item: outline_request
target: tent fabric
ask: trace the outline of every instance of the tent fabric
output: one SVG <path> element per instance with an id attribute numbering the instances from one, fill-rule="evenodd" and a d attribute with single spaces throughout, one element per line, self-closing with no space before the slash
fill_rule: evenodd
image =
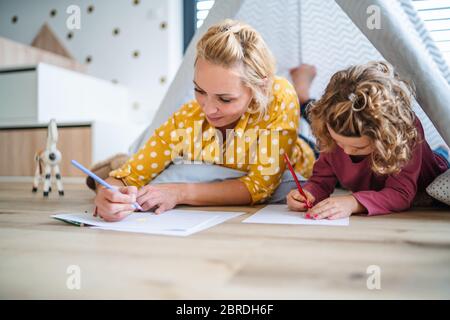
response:
<path id="1" fill-rule="evenodd" d="M 413 82 L 416 88 L 417 101 L 425 113 L 433 122 L 434 126 L 448 145 L 450 145 L 450 103 L 449 70 L 441 54 L 434 44 L 422 22 L 418 16 L 409 0 L 390 1 L 386 0 L 361 0 L 356 2 L 349 0 L 335 0 L 339 5 L 386 60 L 393 64 L 399 74 Z M 367 29 L 367 8 L 372 5 L 379 8 L 381 16 L 381 29 Z"/>
<path id="2" fill-rule="evenodd" d="M 446 80 L 449 85 L 450 83 L 450 69 L 446 61 L 438 47 L 435 44 L 435 43 L 427 29 L 424 23 L 418 14 L 417 10 L 414 7 L 410 0 L 399 0 L 399 3 L 407 17 L 413 25 L 415 30 L 414 30 L 420 38 L 423 44 L 426 48 L 426 52 L 430 55 Z"/>
<path id="3" fill-rule="evenodd" d="M 428 116 L 432 119 L 441 134 L 446 137 L 446 143 L 450 144 L 450 127 L 445 128 L 444 123 L 450 123 L 448 79 L 449 72 L 444 60 L 437 49 L 409 1 L 367 0 L 356 1 L 348 0 L 286 0 L 282 2 L 275 0 L 232 0 L 222 1 L 218 0 L 189 45 L 182 63 L 151 123 L 129 148 L 130 153 L 135 153 L 164 121 L 184 103 L 193 97 L 193 67 L 195 55 L 195 44 L 210 26 L 228 17 L 241 20 L 250 24 L 260 32 L 271 49 L 277 61 L 279 75 L 289 77 L 289 69 L 303 63 L 314 64 L 317 68 L 318 74 L 311 89 L 311 96 L 317 98 L 321 95 L 332 74 L 351 65 L 363 63 L 373 60 L 386 60 L 393 64 L 401 74 L 413 80 L 417 88 L 418 100 L 423 107 L 426 113 L 416 104 L 414 108 L 424 126 L 426 138 L 432 147 L 445 143 Z M 366 25 L 367 9 L 368 5 L 378 5 L 381 9 L 382 29 L 368 32 Z M 308 136 L 307 128 L 301 125 L 302 135 Z M 397 32 L 410 33 L 404 37 Z M 414 69 L 415 64 L 419 64 L 419 68 Z"/>

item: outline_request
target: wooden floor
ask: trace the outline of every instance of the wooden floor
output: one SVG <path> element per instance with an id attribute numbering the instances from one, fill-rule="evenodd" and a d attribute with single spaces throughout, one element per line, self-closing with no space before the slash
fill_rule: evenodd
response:
<path id="1" fill-rule="evenodd" d="M 54 191 L 48 199 L 43 199 L 41 194 L 31 194 L 31 183 L 0 183 L 0 298 L 53 298 L 74 299 L 85 298 L 208 299 L 254 299 L 367 298 L 371 299 L 412 298 L 450 298 L 450 209 L 422 209 L 400 214 L 376 217 L 352 216 L 349 227 L 332 227 L 240 224 L 247 215 L 185 238 L 104 231 L 72 226 L 49 218 L 55 212 L 92 210 L 93 193 L 80 184 L 65 185 L 66 195 L 60 199 Z M 81 273 L 81 290 L 69 290 L 66 284 L 68 277 L 67 268 L 72 265 L 79 266 Z M 372 265 L 380 267 L 381 290 L 367 289 L 367 268 Z M 256 208 L 232 207 L 236 211 L 254 212 Z"/>

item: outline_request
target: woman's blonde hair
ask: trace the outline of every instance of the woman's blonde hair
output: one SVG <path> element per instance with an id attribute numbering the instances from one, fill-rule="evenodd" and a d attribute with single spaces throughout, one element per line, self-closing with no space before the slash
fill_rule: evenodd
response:
<path id="1" fill-rule="evenodd" d="M 198 42 L 196 48 L 197 48 L 196 61 L 200 58 L 227 68 L 231 68 L 236 66 L 241 67 L 241 77 L 244 84 L 251 89 L 253 96 L 253 100 L 249 107 L 249 112 L 254 113 L 259 113 L 261 117 L 266 113 L 271 91 L 273 80 L 275 73 L 275 61 L 271 52 L 260 34 L 250 26 L 241 22 L 229 19 L 227 19 L 210 27 Z"/>
<path id="2" fill-rule="evenodd" d="M 327 125 L 337 134 L 348 137 L 356 137 L 367 136 L 373 142 L 374 150 L 371 155 L 371 167 L 374 172 L 380 174 L 396 174 L 411 159 L 414 146 L 418 141 L 418 134 L 415 125 L 415 115 L 412 110 L 413 88 L 396 74 L 392 66 L 385 62 L 371 62 L 365 65 L 356 65 L 334 74 L 326 88 L 324 95 L 316 102 L 310 105 L 308 112 L 313 133 L 317 140 L 319 150 L 325 152 L 331 151 L 336 145 L 329 132 Z"/>

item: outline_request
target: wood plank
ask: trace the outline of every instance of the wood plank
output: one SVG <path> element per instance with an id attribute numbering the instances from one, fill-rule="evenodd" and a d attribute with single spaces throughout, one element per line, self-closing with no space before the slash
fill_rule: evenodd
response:
<path id="1" fill-rule="evenodd" d="M 45 149 L 47 136 L 47 128 L 37 128 L 33 129 L 6 129 L 0 130 L 0 163 L 0 176 L 34 176 L 35 169 L 34 156 L 37 151 Z M 74 127 L 64 128 L 58 128 L 58 133 L 59 137 L 57 146 L 62 154 L 62 161 L 60 166 L 61 172 L 63 177 L 83 176 L 82 173 L 71 165 L 70 160 L 75 159 L 84 165 L 89 167 L 92 163 L 92 132 L 91 127 Z"/>
<path id="2" fill-rule="evenodd" d="M 6 38 L 0 37 L 0 67 L 12 67 L 36 65 L 41 62 L 46 63 L 79 72 L 86 73 L 87 69 L 87 66 L 77 62 L 77 61 L 37 48 L 16 42 Z"/>
<path id="3" fill-rule="evenodd" d="M 376 217 L 352 216 L 349 227 L 341 227 L 241 224 L 246 215 L 188 237 L 175 237 L 115 232 L 76 227 L 49 218 L 50 214 L 60 211 L 87 211 L 93 209 L 92 201 L 95 194 L 82 185 L 66 184 L 66 195 L 61 198 L 53 192 L 47 200 L 40 194 L 31 194 L 31 184 L 0 183 L 0 298 L 101 298 L 198 299 L 269 299 L 334 298 L 339 299 L 450 298 L 450 208 L 422 208 L 403 213 Z M 75 264 L 81 268 L 81 290 L 70 290 L 66 288 L 67 267 Z M 381 290 L 367 290 L 367 268 L 372 264 L 381 268 Z M 254 212 L 260 207 L 197 208 L 203 210 L 229 210 Z"/>

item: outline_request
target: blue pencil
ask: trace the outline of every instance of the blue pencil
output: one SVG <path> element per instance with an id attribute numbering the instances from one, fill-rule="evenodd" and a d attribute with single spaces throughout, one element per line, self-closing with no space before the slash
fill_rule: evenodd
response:
<path id="1" fill-rule="evenodd" d="M 96 181 L 105 187 L 105 188 L 113 190 L 117 190 L 117 188 L 109 184 L 105 181 L 89 170 L 75 160 L 71 160 L 71 163 L 76 167 L 86 174 L 93 178 Z M 136 202 L 133 205 L 135 208 L 141 211 L 143 211 L 142 207 Z"/>

